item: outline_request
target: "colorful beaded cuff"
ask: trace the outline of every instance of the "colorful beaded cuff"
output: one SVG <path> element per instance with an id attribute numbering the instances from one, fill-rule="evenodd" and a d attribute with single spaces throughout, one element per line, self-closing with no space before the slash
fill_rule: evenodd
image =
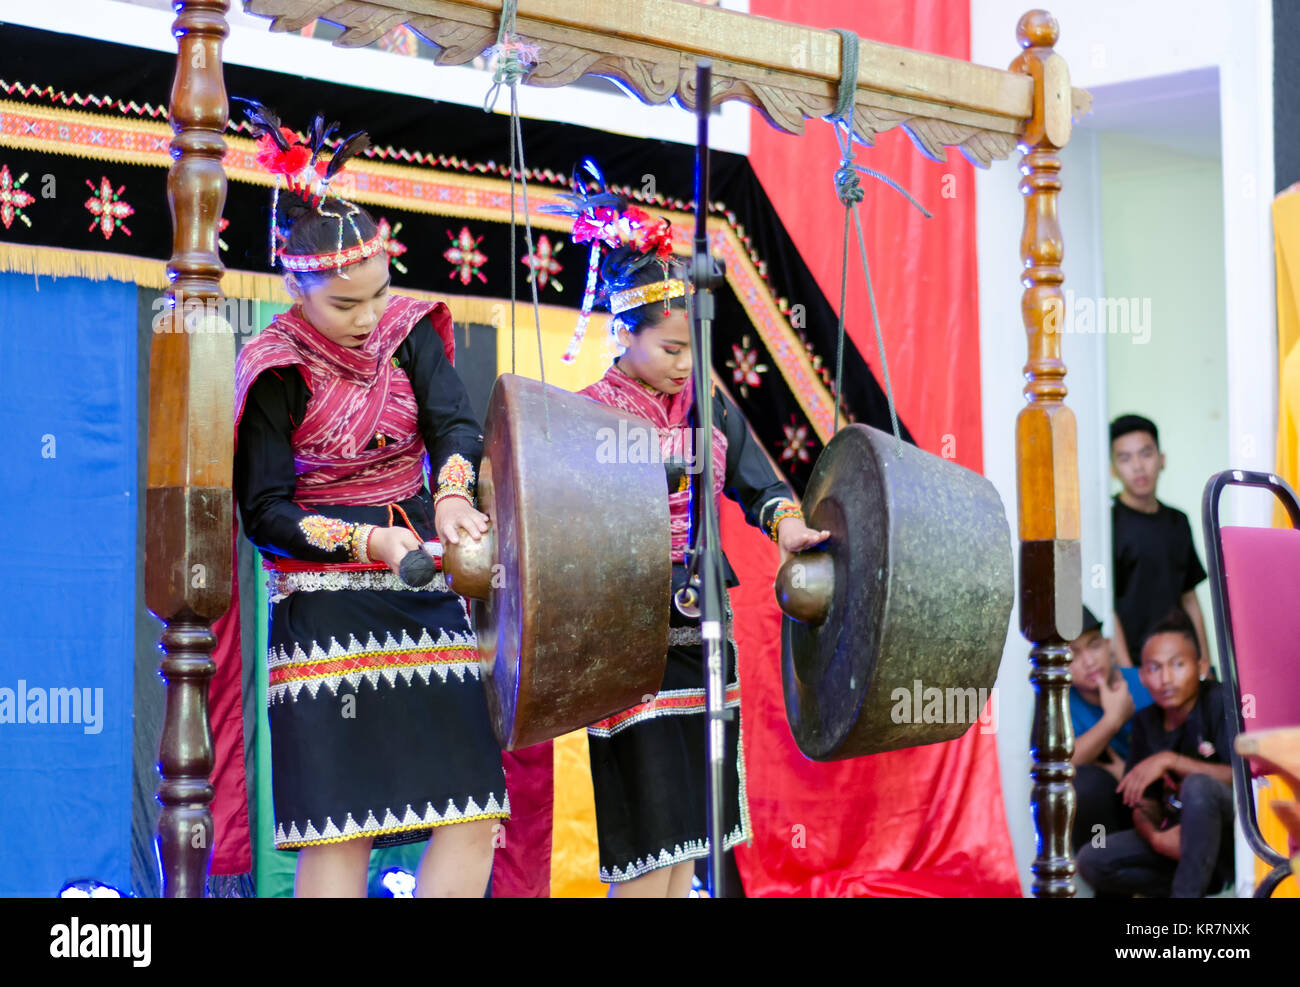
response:
<path id="1" fill-rule="evenodd" d="M 791 518 L 804 519 L 801 510 L 793 501 L 783 498 L 777 502 L 770 524 L 770 536 L 774 542 L 779 542 L 778 535 L 778 530 L 782 521 Z"/>
<path id="2" fill-rule="evenodd" d="M 368 563 L 373 561 L 370 556 L 368 550 L 369 539 L 376 526 L 368 524 L 355 524 L 352 535 L 350 553 L 355 562 Z"/>
<path id="3" fill-rule="evenodd" d="M 367 563 L 372 561 L 368 554 L 368 539 L 375 526 L 368 524 L 353 523 L 320 515 L 311 515 L 299 521 L 299 527 L 303 532 L 309 545 L 327 552 L 335 552 L 341 549 L 346 549 L 350 558 L 356 562 Z"/>
<path id="4" fill-rule="evenodd" d="M 385 250 L 385 236 L 378 232 L 374 237 L 363 243 L 344 249 L 320 254 L 298 255 L 279 253 L 279 258 L 285 270 L 296 272 L 310 272 L 333 268 L 341 268 L 369 258 Z"/>
<path id="5" fill-rule="evenodd" d="M 434 499 L 435 507 L 444 500 L 453 497 L 460 497 L 468 501 L 471 505 L 475 504 L 474 492 L 476 480 L 474 467 L 461 454 L 454 454 L 442 465 L 437 478 L 437 492 Z"/>
<path id="6" fill-rule="evenodd" d="M 613 293 L 610 297 L 610 312 L 614 315 L 654 302 L 671 300 L 694 292 L 694 287 L 679 279 L 666 279 Z"/>

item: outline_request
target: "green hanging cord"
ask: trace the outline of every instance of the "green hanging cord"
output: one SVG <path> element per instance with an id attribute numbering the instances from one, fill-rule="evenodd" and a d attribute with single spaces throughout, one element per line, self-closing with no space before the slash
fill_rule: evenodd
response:
<path id="1" fill-rule="evenodd" d="M 489 113 L 494 109 L 501 87 L 508 86 L 510 93 L 510 161 L 510 272 L 511 294 L 511 371 L 516 373 L 517 281 L 517 242 L 515 198 L 516 173 L 522 190 L 526 246 L 529 258 L 535 255 L 528 198 L 526 167 L 517 93 L 519 84 L 537 58 L 537 46 L 520 42 L 515 34 L 517 0 L 504 0 L 496 44 L 488 53 L 497 59 L 492 86 L 485 97 L 484 110 Z M 546 389 L 543 345 L 536 271 L 529 277 L 538 347 L 540 380 L 543 388 L 543 401 L 546 439 L 551 440 L 549 405 Z"/>
<path id="2" fill-rule="evenodd" d="M 536 257 L 531 227 L 531 215 L 528 198 L 526 167 L 520 117 L 518 111 L 516 85 L 512 83 L 511 89 L 513 144 L 517 144 L 525 223 L 525 238 L 529 257 Z M 543 404 L 545 420 L 545 436 L 549 442 L 551 438 L 549 412 L 549 406 L 547 398 L 539 298 L 537 279 L 537 271 L 533 268 L 529 278 L 539 357 L 539 375 L 543 390 Z M 512 277 L 514 256 L 512 250 Z"/>
<path id="3" fill-rule="evenodd" d="M 856 33 L 841 29 L 833 29 L 841 38 L 841 70 L 835 111 L 826 118 L 832 123 L 841 152 L 841 161 L 833 176 L 836 194 L 845 209 L 842 262 L 841 299 L 838 326 L 836 372 L 833 396 L 835 407 L 834 431 L 838 433 L 844 347 L 850 212 L 854 221 L 881 362 L 887 399 L 898 456 L 902 455 L 901 431 L 891 384 L 877 305 L 872 284 L 858 207 L 865 195 L 858 174 L 859 170 L 878 179 L 900 193 L 928 219 L 932 215 L 899 184 L 880 172 L 856 164 L 853 145 L 856 134 L 853 121 L 858 69 L 859 41 Z"/>
<path id="4" fill-rule="evenodd" d="M 517 8 L 517 0 L 504 0 L 496 43 L 489 51 L 489 55 L 495 54 L 497 61 L 493 77 L 493 84 L 486 96 L 484 106 L 486 112 L 493 111 L 502 85 L 513 86 L 527 74 L 527 69 L 522 62 L 517 44 L 513 46 Z"/>

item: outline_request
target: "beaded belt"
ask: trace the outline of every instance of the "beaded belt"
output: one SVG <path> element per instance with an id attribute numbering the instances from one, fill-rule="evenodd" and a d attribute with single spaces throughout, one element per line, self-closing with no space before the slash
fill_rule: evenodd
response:
<path id="1" fill-rule="evenodd" d="M 383 563 L 346 563 L 334 565 L 302 562 L 297 560 L 280 559 L 262 561 L 268 576 L 268 596 L 271 603 L 279 602 L 294 592 L 353 590 L 398 590 L 410 592 L 450 592 L 445 575 L 439 570 L 431 582 L 421 587 L 412 587 L 406 584 Z M 435 559 L 439 569 L 441 569 L 441 559 Z"/>
<path id="2" fill-rule="evenodd" d="M 702 635 L 700 625 L 697 623 L 693 625 L 681 626 L 671 626 L 669 630 L 668 645 L 673 646 L 695 645 L 702 643 Z M 734 626 L 734 615 L 728 598 L 727 608 L 728 641 L 735 647 Z"/>

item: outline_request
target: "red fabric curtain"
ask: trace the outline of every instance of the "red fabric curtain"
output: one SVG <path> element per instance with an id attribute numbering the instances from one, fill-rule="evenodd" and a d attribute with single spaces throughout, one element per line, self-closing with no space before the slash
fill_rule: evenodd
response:
<path id="1" fill-rule="evenodd" d="M 857 163 L 890 176 L 933 214 L 928 220 L 897 192 L 866 174 L 861 179 L 865 197 L 859 209 L 898 410 L 921 447 L 979 471 L 982 467 L 978 311 L 973 168 L 956 149 L 949 149 L 946 163 L 927 159 L 899 127 L 879 135 L 875 148 L 857 146 Z M 802 137 L 779 132 L 754 112 L 749 159 L 806 263 L 834 308 L 839 310 L 843 241 L 843 210 L 835 195 L 832 178 L 840 159 L 831 124 L 809 119 Z M 852 29 L 865 39 L 963 59 L 969 59 L 969 0 L 751 0 L 751 13 L 816 27 Z M 850 247 L 846 330 L 883 385 L 869 299 L 854 233 Z M 1008 29 L 1008 63 L 1015 53 L 1012 25 Z M 1009 277 L 1017 259 L 1008 257 Z"/>
<path id="2" fill-rule="evenodd" d="M 995 738 L 976 725 L 957 741 L 830 764 L 812 763 L 797 750 L 786 723 L 780 673 L 779 614 L 771 591 L 778 553 L 728 502 L 722 518 L 724 545 L 743 582 L 733 594 L 741 665 L 745 747 L 754 842 L 736 853 L 749 896 L 1015 896 L 1021 893 L 1003 806 Z M 934 214 L 929 221 L 886 185 L 864 175 L 863 229 L 898 410 L 922 447 L 979 471 L 982 467 L 974 186 L 972 168 L 955 150 L 943 164 L 926 159 L 900 130 L 882 134 L 875 149 L 859 148 L 858 162 L 894 178 Z M 755 113 L 749 159 L 823 291 L 839 310 L 843 216 L 830 179 L 840 157 L 829 123 L 810 121 L 802 138 L 777 132 Z M 965 59 L 969 57 L 969 4 L 963 0 L 751 0 L 751 13 L 826 28 L 847 28 L 868 39 Z M 868 294 L 852 242 L 846 330 L 882 382 Z"/>
<path id="3" fill-rule="evenodd" d="M 212 624 L 217 641 L 213 657 L 216 666 L 209 690 L 209 720 L 213 741 L 214 765 L 210 777 L 215 792 L 211 808 L 214 820 L 215 838 L 210 869 L 210 875 L 237 875 L 252 872 L 252 854 L 244 755 L 242 665 L 238 572 L 232 574 L 232 606 Z M 236 538 L 231 560 L 237 569 L 238 547 Z"/>

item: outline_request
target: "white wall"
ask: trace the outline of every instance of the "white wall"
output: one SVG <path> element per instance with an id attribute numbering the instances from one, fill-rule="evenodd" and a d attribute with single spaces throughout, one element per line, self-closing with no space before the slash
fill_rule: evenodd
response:
<path id="1" fill-rule="evenodd" d="M 385 52 L 375 48 L 342 49 L 321 40 L 270 32 L 270 20 L 244 13 L 236 0 L 228 17 L 231 32 L 223 50 L 223 61 L 463 105 L 481 106 L 492 81 L 489 73 L 469 67 L 437 66 L 431 61 Z M 525 85 L 519 88 L 520 114 L 525 117 L 571 123 L 617 133 L 694 144 L 696 128 L 692 114 L 671 105 L 648 106 L 633 98 L 571 86 L 549 90 Z M 34 4 L 21 0 L 0 0 L 0 21 L 170 52 L 176 51 L 170 28 L 175 18 L 171 12 L 120 0 L 60 0 L 51 4 Z M 746 105 L 734 101 L 723 105 L 710 124 L 710 147 L 747 155 L 751 113 Z M 722 7 L 748 11 L 748 0 L 725 0 Z M 501 95 L 495 104 L 497 113 L 509 112 L 508 92 Z M 427 150 L 436 151 L 436 131 L 431 128 Z M 507 160 L 506 129 L 502 127 L 502 160 Z M 112 80 L 105 79 L 101 92 L 113 96 Z"/>
<path id="2" fill-rule="evenodd" d="M 1056 50 L 1068 60 L 1074 85 L 1086 88 L 1217 67 L 1220 80 L 1228 447 L 1223 453 L 1234 465 L 1271 470 L 1277 377 L 1270 206 L 1272 175 L 1272 10 L 1267 0 L 1056 0 L 1049 5 L 1063 32 Z M 1015 191 L 1018 175 L 1012 162 L 1001 163 L 976 178 L 986 472 L 1002 493 L 1010 511 L 1016 510 L 1014 456 L 1011 448 L 1016 413 L 1024 406 L 1019 375 L 1026 351 L 1019 310 L 1018 243 L 1023 211 Z M 1023 887 L 1030 887 L 1029 865 L 1036 853 L 1029 805 L 1028 740 L 1033 698 L 1026 677 L 1028 648 L 1017 630 L 1008 639 L 999 685 L 1004 689 L 999 740 L 1003 786 Z M 1086 138 L 1076 140 L 1064 155 L 1062 224 L 1067 287 L 1098 293 L 1099 249 L 1095 204 L 1077 211 L 1069 204 L 1072 189 L 1086 190 L 1100 181 Z M 1101 358 L 1064 340 L 1069 402 L 1077 414 L 1081 449 L 1104 434 L 1107 411 Z M 971 0 L 972 60 L 1004 68 L 1018 53 L 1014 26 L 1027 7 L 1023 0 Z M 1080 457 L 1085 565 L 1089 550 L 1107 558 L 1106 518 L 1094 518 L 1088 531 L 1090 502 L 1104 496 L 1105 472 L 1087 473 Z M 1266 523 L 1266 509 L 1258 501 L 1229 501 L 1225 520 L 1230 523 Z"/>
<path id="3" fill-rule="evenodd" d="M 1208 477 L 1232 466 L 1228 436 L 1224 275 L 1221 158 L 1179 152 L 1124 135 L 1103 133 L 1100 138 L 1101 208 L 1105 295 L 1150 301 L 1150 324 L 1142 334 L 1107 335 L 1109 417 L 1132 411 L 1155 420 L 1167 464 L 1158 484 L 1159 499 L 1187 513 L 1198 555 L 1206 563 L 1200 500 Z M 1196 591 L 1208 623 L 1212 604 L 1208 579 Z M 1213 625 L 1206 626 L 1211 659 L 1217 657 Z M 1162 239 L 1149 236 L 1153 228 L 1166 231 Z M 1120 483 L 1112 479 L 1111 492 L 1119 492 Z M 1138 642 L 1130 642 L 1136 664 Z"/>

